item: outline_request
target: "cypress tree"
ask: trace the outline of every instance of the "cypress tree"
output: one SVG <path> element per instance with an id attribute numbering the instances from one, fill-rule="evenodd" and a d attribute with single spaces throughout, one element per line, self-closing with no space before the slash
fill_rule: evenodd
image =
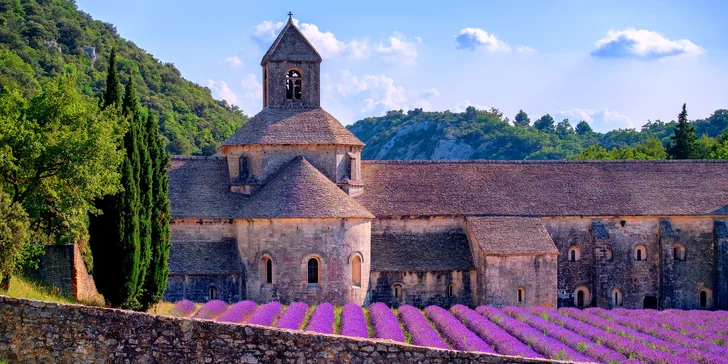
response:
<path id="1" fill-rule="evenodd" d="M 122 91 L 116 67 L 116 47 L 113 47 L 109 59 L 106 82 L 107 88 L 103 97 L 103 108 L 113 105 L 119 106 L 121 103 Z"/>
<path id="2" fill-rule="evenodd" d="M 151 259 L 148 267 L 140 300 L 141 308 L 146 310 L 161 300 L 167 283 L 168 273 L 168 261 L 170 245 L 169 236 L 170 202 L 168 198 L 168 182 L 167 167 L 169 159 L 164 143 L 158 133 L 158 124 L 156 118 L 149 114 L 146 121 L 146 130 L 147 144 L 152 164 L 152 190 L 153 206 L 151 216 L 152 229 L 151 240 Z"/>
<path id="3" fill-rule="evenodd" d="M 137 140 L 136 145 L 139 154 L 138 175 L 137 179 L 138 183 L 139 199 L 138 215 L 139 219 L 139 243 L 140 247 L 139 268 L 137 300 L 141 297 L 141 293 L 149 264 L 150 260 L 151 250 L 152 228 L 151 217 L 153 201 L 152 200 L 152 175 L 153 171 L 149 148 L 144 116 L 135 87 L 133 73 L 130 73 L 123 104 L 123 112 L 129 119 L 136 129 Z"/>
<path id="4" fill-rule="evenodd" d="M 697 138 L 695 134 L 695 126 L 688 122 L 687 117 L 686 104 L 684 104 L 681 112 L 678 117 L 678 123 L 674 130 L 674 134 L 671 138 L 672 142 L 668 147 L 668 153 L 671 159 L 692 159 L 696 158 Z"/>

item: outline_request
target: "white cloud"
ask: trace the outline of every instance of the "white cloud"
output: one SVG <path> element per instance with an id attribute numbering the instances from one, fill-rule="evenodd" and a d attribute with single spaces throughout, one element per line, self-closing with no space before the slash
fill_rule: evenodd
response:
<path id="1" fill-rule="evenodd" d="M 649 60 L 682 55 L 699 55 L 705 52 L 703 48 L 686 39 L 674 40 L 667 39 L 661 34 L 653 31 L 645 30 L 637 30 L 632 28 L 618 31 L 610 30 L 604 38 L 597 41 L 596 44 L 597 49 L 591 53 L 593 56 L 603 58 L 633 58 Z"/>
<path id="2" fill-rule="evenodd" d="M 489 52 L 510 52 L 510 46 L 505 42 L 499 39 L 493 34 L 488 33 L 484 30 L 477 28 L 463 28 L 456 38 L 457 45 L 457 49 L 464 49 L 469 50 L 484 49 Z"/>
<path id="3" fill-rule="evenodd" d="M 464 112 L 467 108 L 467 107 L 471 106 L 479 110 L 490 110 L 490 107 L 480 104 L 473 103 L 469 100 L 463 100 L 463 101 L 455 105 L 454 112 Z"/>
<path id="4" fill-rule="evenodd" d="M 595 109 L 583 109 L 575 108 L 568 110 L 558 111 L 554 117 L 558 122 L 565 118 L 568 118 L 574 127 L 578 122 L 583 120 L 589 123 L 589 124 L 594 130 L 604 132 L 616 129 L 622 129 L 633 128 L 635 127 L 630 118 L 615 111 L 605 108 Z"/>
<path id="5" fill-rule="evenodd" d="M 533 48 L 528 46 L 517 46 L 516 49 L 516 51 L 520 54 L 525 56 L 532 55 L 537 53 L 536 49 Z"/>
<path id="6" fill-rule="evenodd" d="M 412 42 L 403 34 L 395 32 L 385 41 L 373 43 L 366 37 L 356 39 L 346 42 L 337 38 L 335 34 L 329 31 L 323 31 L 315 24 L 301 22 L 297 19 L 293 19 L 293 23 L 297 26 L 324 59 L 340 58 L 363 59 L 369 58 L 375 53 L 380 55 L 384 61 L 392 63 L 402 63 L 410 65 L 415 63 L 418 55 L 417 48 L 422 42 L 420 38 L 416 36 Z M 254 27 L 253 37 L 263 48 L 268 47 L 285 24 L 281 22 L 264 21 Z"/>
<path id="7" fill-rule="evenodd" d="M 246 90 L 242 97 L 246 99 L 254 100 L 262 98 L 262 84 L 257 80 L 257 76 L 253 74 L 247 74 L 241 81 L 242 88 Z"/>
<path id="8" fill-rule="evenodd" d="M 234 68 L 238 68 L 242 67 L 243 63 L 238 56 L 232 56 L 224 59 L 223 64 Z"/>
<path id="9" fill-rule="evenodd" d="M 222 81 L 206 80 L 206 86 L 212 90 L 217 98 L 220 98 L 227 101 L 230 104 L 236 104 L 238 100 L 238 96 L 229 88 L 226 82 Z"/>
<path id="10" fill-rule="evenodd" d="M 439 91 L 433 88 L 418 90 L 408 90 L 400 85 L 396 85 L 393 79 L 383 75 L 365 75 L 360 77 L 354 76 L 349 70 L 342 70 L 336 88 L 340 95 L 345 97 L 357 95 L 363 93 L 365 98 L 362 101 L 363 106 L 361 112 L 370 113 L 377 110 L 382 114 L 389 110 L 408 110 L 414 108 L 430 109 L 429 99 L 440 95 Z"/>
<path id="11" fill-rule="evenodd" d="M 382 58 L 386 61 L 392 63 L 398 63 L 400 62 L 409 65 L 415 64 L 418 56 L 417 48 L 423 41 L 417 36 L 413 42 L 409 41 L 404 34 L 395 32 L 388 38 L 389 44 L 385 44 L 381 42 L 377 46 L 376 51 L 382 54 Z"/>

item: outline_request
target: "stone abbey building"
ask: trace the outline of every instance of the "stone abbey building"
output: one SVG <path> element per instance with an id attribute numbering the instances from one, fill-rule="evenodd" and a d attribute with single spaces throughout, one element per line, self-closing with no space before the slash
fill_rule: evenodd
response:
<path id="1" fill-rule="evenodd" d="M 320 55 L 290 20 L 262 59 L 263 109 L 221 146 L 217 157 L 174 157 L 170 171 L 170 196 L 172 203 L 172 244 L 166 300 L 212 300 L 296 301 L 369 304 L 378 300 L 393 305 L 513 305 L 681 308 L 728 308 L 728 163 L 709 161 L 646 161 L 624 162 L 531 161 L 361 161 L 363 143 L 320 106 Z"/>

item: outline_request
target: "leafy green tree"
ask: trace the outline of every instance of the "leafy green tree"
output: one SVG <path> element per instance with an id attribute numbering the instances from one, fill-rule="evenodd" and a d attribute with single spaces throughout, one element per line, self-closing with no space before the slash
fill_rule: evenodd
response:
<path id="1" fill-rule="evenodd" d="M 705 132 L 701 137 L 697 139 L 695 146 L 695 157 L 699 159 L 709 159 L 711 154 L 718 145 L 718 139 L 709 137 Z"/>
<path id="2" fill-rule="evenodd" d="M 116 47 L 112 47 L 108 65 L 106 83 L 107 87 L 103 97 L 103 108 L 107 107 L 111 105 L 115 105 L 117 106 L 121 105 L 122 97 L 122 90 L 120 81 L 118 75 L 116 63 Z"/>
<path id="3" fill-rule="evenodd" d="M 653 160 L 662 160 L 667 159 L 667 153 L 662 142 L 656 137 L 649 137 L 646 142 L 637 144 L 633 147 L 637 152 L 643 155 L 648 159 Z"/>
<path id="4" fill-rule="evenodd" d="M 0 190 L 0 291 L 7 291 L 9 288 L 10 279 L 15 268 L 16 258 L 20 252 L 23 245 L 28 240 L 28 232 L 29 226 L 28 217 L 25 211 L 19 203 L 12 201 L 8 194 Z"/>
<path id="5" fill-rule="evenodd" d="M 551 114 L 546 114 L 534 122 L 534 127 L 539 130 L 548 131 L 550 131 L 554 129 L 555 122 L 554 119 L 549 115 Z"/>
<path id="6" fill-rule="evenodd" d="M 169 162 L 169 155 L 165 152 L 164 144 L 159 134 L 156 120 L 151 114 L 147 118 L 146 129 L 147 144 L 153 168 L 152 188 L 153 206 L 151 216 L 152 227 L 151 242 L 151 253 L 149 266 L 146 272 L 143 289 L 139 301 L 142 309 L 147 310 L 162 299 L 167 282 L 168 274 L 168 261 L 170 245 L 169 239 L 170 233 L 169 223 L 170 215 L 170 202 L 168 196 L 168 181 L 167 166 Z"/>
<path id="7" fill-rule="evenodd" d="M 577 134 L 581 135 L 585 135 L 593 132 L 593 130 L 591 127 L 586 121 L 582 120 L 577 125 L 575 130 Z"/>
<path id="8" fill-rule="evenodd" d="M 560 136 L 564 137 L 568 135 L 569 133 L 573 133 L 575 131 L 574 130 L 570 123 L 569 119 L 563 119 L 562 121 L 558 123 L 556 127 L 556 131 Z"/>
<path id="9" fill-rule="evenodd" d="M 715 159 L 724 160 L 728 159 L 728 140 L 726 140 L 716 146 L 717 147 L 713 150 L 709 156 L 710 159 Z"/>
<path id="10" fill-rule="evenodd" d="M 687 117 L 686 104 L 684 104 L 681 112 L 678 117 L 678 122 L 674 130 L 674 135 L 670 138 L 672 142 L 668 148 L 668 154 L 671 159 L 691 159 L 696 158 L 696 150 L 697 138 L 695 134 L 695 128 L 692 124 L 688 122 Z"/>
<path id="11" fill-rule="evenodd" d="M 515 116 L 515 120 L 514 125 L 526 126 L 530 126 L 531 121 L 527 114 L 523 110 L 519 110 L 518 114 Z"/>

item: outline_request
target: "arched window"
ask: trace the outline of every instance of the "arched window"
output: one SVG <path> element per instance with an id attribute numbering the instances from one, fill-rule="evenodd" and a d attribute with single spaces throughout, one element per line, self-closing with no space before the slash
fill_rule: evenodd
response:
<path id="1" fill-rule="evenodd" d="M 398 300 L 402 299 L 403 295 L 403 289 L 402 285 L 398 284 L 395 284 L 393 287 L 395 300 L 396 299 Z"/>
<path id="2" fill-rule="evenodd" d="M 295 99 L 300 100 L 302 95 L 302 75 L 300 71 L 296 70 L 290 70 L 286 75 L 286 99 Z"/>
<path id="3" fill-rule="evenodd" d="M 613 259 L 613 251 L 611 247 L 608 247 L 606 251 L 606 260 L 608 261 L 612 261 Z"/>
<path id="4" fill-rule="evenodd" d="M 568 257 L 570 262 L 575 262 L 580 260 L 580 248 L 576 246 L 572 246 L 569 250 L 569 255 Z"/>
<path id="5" fill-rule="evenodd" d="M 519 289 L 518 287 L 517 297 L 517 301 L 520 305 L 521 304 L 525 302 L 525 288 L 521 287 Z"/>
<path id="6" fill-rule="evenodd" d="M 619 288 L 615 288 L 612 292 L 612 299 L 611 299 L 613 308 L 614 307 L 619 307 L 623 305 L 623 296 L 622 292 Z"/>
<path id="7" fill-rule="evenodd" d="M 361 287 L 361 257 L 357 255 L 355 255 L 352 260 L 352 282 L 353 286 L 357 287 Z"/>
<path id="8" fill-rule="evenodd" d="M 679 261 L 684 261 L 686 258 L 686 249 L 684 245 L 679 243 L 675 243 L 673 249 L 673 254 L 674 260 Z"/>
<path id="9" fill-rule="evenodd" d="M 647 258 L 647 251 L 644 245 L 637 245 L 634 249 L 634 260 L 637 261 L 645 261 Z"/>
<path id="10" fill-rule="evenodd" d="M 713 299 L 712 298 L 712 292 L 709 288 L 705 287 L 704 287 L 700 290 L 699 295 L 699 307 L 702 308 L 711 308 Z"/>
<path id="11" fill-rule="evenodd" d="M 584 307 L 589 305 L 590 303 L 589 289 L 584 286 L 576 287 L 574 299 L 574 304 L 578 307 Z"/>
<path id="12" fill-rule="evenodd" d="M 217 290 L 215 286 L 211 286 L 209 287 L 208 300 L 213 300 L 217 299 Z"/>
<path id="13" fill-rule="evenodd" d="M 319 284 L 320 278 L 319 260 L 313 257 L 308 260 L 307 269 L 307 280 L 308 284 Z"/>
<path id="14" fill-rule="evenodd" d="M 273 284 L 273 264 L 272 259 L 268 256 L 264 256 L 262 260 L 262 267 L 264 270 L 264 283 L 267 284 Z"/>
<path id="15" fill-rule="evenodd" d="M 454 297 L 455 295 L 454 293 L 455 285 L 454 283 L 450 283 L 448 286 L 447 291 L 447 297 Z"/>

